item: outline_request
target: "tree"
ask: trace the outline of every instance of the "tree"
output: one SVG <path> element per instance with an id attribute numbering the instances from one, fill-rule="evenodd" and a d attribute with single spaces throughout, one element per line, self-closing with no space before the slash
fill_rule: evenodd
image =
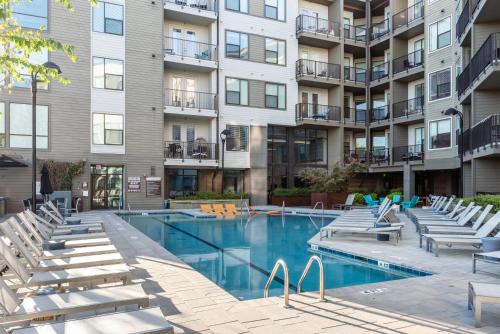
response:
<path id="1" fill-rule="evenodd" d="M 23 80 L 22 74 L 30 73 L 38 73 L 38 77 L 40 81 L 47 83 L 51 81 L 58 81 L 64 84 L 68 84 L 69 80 L 65 79 L 56 69 L 49 69 L 40 64 L 30 63 L 30 57 L 39 53 L 45 50 L 49 52 L 61 52 L 69 57 L 74 62 L 78 61 L 74 51 L 74 47 L 68 44 L 64 44 L 58 41 L 43 35 L 44 26 L 39 30 L 26 29 L 19 26 L 13 16 L 12 5 L 23 2 L 30 2 L 30 0 L 0 0 L 0 78 L 4 79 L 0 87 L 10 89 L 12 85 L 12 79 L 22 82 Z M 53 0 L 68 9 L 68 11 L 74 11 L 70 0 Z M 91 5 L 97 4 L 97 0 L 88 0 Z"/>
<path id="2" fill-rule="evenodd" d="M 330 172 L 324 169 L 316 168 L 306 168 L 298 172 L 298 176 L 301 180 L 315 192 L 331 192 L 335 193 L 347 191 L 349 180 L 357 174 L 366 172 L 366 166 L 356 161 L 344 166 L 339 163 L 335 164 Z"/>

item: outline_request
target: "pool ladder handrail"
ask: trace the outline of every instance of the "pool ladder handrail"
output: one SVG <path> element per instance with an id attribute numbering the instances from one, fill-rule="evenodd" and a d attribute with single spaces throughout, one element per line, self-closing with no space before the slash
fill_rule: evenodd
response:
<path id="1" fill-rule="evenodd" d="M 284 260 L 282 259 L 278 259 L 275 264 L 270 276 L 265 286 L 264 291 L 264 298 L 268 298 L 269 296 L 269 291 L 271 284 L 275 277 L 278 271 L 279 267 L 283 267 L 284 277 L 284 307 L 287 308 L 289 307 L 289 274 L 287 266 Z"/>
<path id="2" fill-rule="evenodd" d="M 313 263 L 316 262 L 318 263 L 319 271 L 319 301 L 323 302 L 327 300 L 324 297 L 324 267 L 322 261 L 320 257 L 316 255 L 314 255 L 310 257 L 310 258 L 299 280 L 297 287 L 297 294 L 301 294 L 301 287 L 303 282 L 307 276 Z"/>

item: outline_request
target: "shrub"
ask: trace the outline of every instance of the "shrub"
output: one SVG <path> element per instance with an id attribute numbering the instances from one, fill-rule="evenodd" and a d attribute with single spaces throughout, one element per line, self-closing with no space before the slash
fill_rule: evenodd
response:
<path id="1" fill-rule="evenodd" d="M 307 188 L 277 188 L 272 191 L 272 195 L 274 196 L 287 197 L 305 197 L 310 196 L 311 192 L 311 190 Z"/>
<path id="2" fill-rule="evenodd" d="M 340 192 L 347 191 L 349 180 L 350 179 L 358 174 L 366 171 L 366 166 L 357 162 L 353 162 L 344 166 L 339 163 L 335 164 L 330 172 L 324 169 L 316 168 L 306 168 L 299 171 L 298 176 L 300 180 L 310 187 L 313 192 L 331 192 L 335 193 Z"/>
<path id="3" fill-rule="evenodd" d="M 402 192 L 400 191 L 392 191 L 386 196 L 392 201 L 394 196 L 397 195 L 398 195 L 402 196 Z"/>
<path id="4" fill-rule="evenodd" d="M 355 198 L 353 204 L 356 205 L 362 205 L 366 203 L 364 203 L 364 199 L 363 197 L 365 193 L 365 192 L 361 193 L 355 193 Z"/>
<path id="5" fill-rule="evenodd" d="M 483 207 L 490 204 L 494 206 L 493 207 L 492 212 L 495 212 L 500 211 L 500 195 L 477 195 L 473 197 L 468 197 L 463 199 L 464 201 L 463 205 L 467 205 L 472 201 L 478 205 L 480 205 Z"/>
<path id="6" fill-rule="evenodd" d="M 238 194 L 230 192 L 225 193 L 221 195 L 220 193 L 212 192 L 199 192 L 197 193 L 192 195 L 176 197 L 175 199 L 178 200 L 209 200 L 232 199 L 241 199 L 242 196 L 245 199 L 249 198 L 249 195 L 246 193 Z"/>

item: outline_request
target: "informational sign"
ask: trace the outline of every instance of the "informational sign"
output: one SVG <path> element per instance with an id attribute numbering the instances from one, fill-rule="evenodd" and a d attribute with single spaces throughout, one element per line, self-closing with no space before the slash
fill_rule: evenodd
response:
<path id="1" fill-rule="evenodd" d="M 139 177 L 128 177 L 128 192 L 131 193 L 137 193 L 141 191 L 141 178 Z"/>
<path id="2" fill-rule="evenodd" d="M 160 177 L 146 177 L 146 196 L 149 197 L 161 197 L 161 188 L 162 178 Z"/>

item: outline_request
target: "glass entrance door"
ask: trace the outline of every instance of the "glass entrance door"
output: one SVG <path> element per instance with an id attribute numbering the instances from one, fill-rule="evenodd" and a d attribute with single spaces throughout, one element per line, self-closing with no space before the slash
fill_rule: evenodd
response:
<path id="1" fill-rule="evenodd" d="M 113 166 L 91 165 L 91 188 L 92 204 L 91 202 L 92 209 L 117 209 L 121 207 L 123 191 L 123 167 L 119 166 Z"/>

